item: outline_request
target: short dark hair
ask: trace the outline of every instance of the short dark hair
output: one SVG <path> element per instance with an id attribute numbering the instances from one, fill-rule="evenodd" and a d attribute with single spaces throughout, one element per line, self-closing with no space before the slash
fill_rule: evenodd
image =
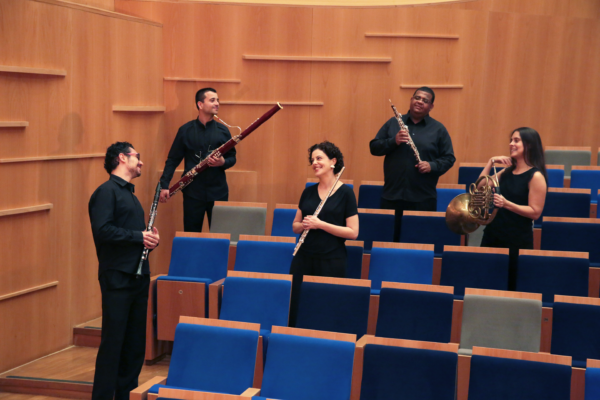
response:
<path id="1" fill-rule="evenodd" d="M 418 91 L 422 91 L 431 94 L 432 98 L 431 99 L 431 104 L 433 104 L 435 99 L 435 94 L 433 90 L 431 88 L 423 86 L 415 90 L 414 94 L 413 92 L 413 97 Z"/>
<path id="2" fill-rule="evenodd" d="M 344 166 L 343 155 L 338 147 L 334 144 L 328 141 L 323 142 L 312 146 L 308 149 L 308 156 L 309 164 L 312 164 L 312 154 L 315 150 L 319 150 L 323 151 L 328 158 L 331 159 L 335 158 L 337 160 L 335 166 L 333 170 L 334 174 L 339 173 Z"/>
<path id="3" fill-rule="evenodd" d="M 206 96 L 206 92 L 212 91 L 213 92 L 217 93 L 217 92 L 214 88 L 206 87 L 208 88 L 203 88 L 197 91 L 195 97 L 195 104 L 197 109 L 199 109 L 197 102 L 202 102 L 205 100 Z"/>
<path id="4" fill-rule="evenodd" d="M 110 174 L 116 169 L 119 164 L 119 160 L 118 158 L 119 154 L 125 154 L 131 152 L 129 151 L 135 147 L 127 142 L 116 142 L 108 147 L 106 152 L 104 166 L 105 170 Z"/>

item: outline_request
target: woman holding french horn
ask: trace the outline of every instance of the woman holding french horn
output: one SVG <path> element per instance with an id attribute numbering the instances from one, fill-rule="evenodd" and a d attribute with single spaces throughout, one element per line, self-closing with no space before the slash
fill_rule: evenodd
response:
<path id="1" fill-rule="evenodd" d="M 494 194 L 494 206 L 499 209 L 493 221 L 485 227 L 481 247 L 496 247 L 509 248 L 509 290 L 515 290 L 517 261 L 519 249 L 533 249 L 533 221 L 541 216 L 544 206 L 547 189 L 547 176 L 541 139 L 537 131 L 531 128 L 524 127 L 516 129 L 512 132 L 509 146 L 510 156 L 497 156 L 490 159 L 480 176 L 486 176 L 490 173 L 493 163 L 509 166 L 492 177 L 500 186 L 499 194 Z"/>

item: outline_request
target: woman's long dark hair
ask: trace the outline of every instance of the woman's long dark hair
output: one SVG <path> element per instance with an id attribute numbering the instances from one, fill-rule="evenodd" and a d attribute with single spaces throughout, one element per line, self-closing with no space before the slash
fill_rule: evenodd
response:
<path id="1" fill-rule="evenodd" d="M 540 135 L 536 130 L 526 127 L 521 127 L 512 131 L 511 136 L 515 132 L 519 132 L 524 148 L 524 160 L 527 165 L 537 168 L 543 175 L 548 184 L 548 180 L 543 147 Z M 511 172 L 517 167 L 515 160 L 513 158 L 513 165 L 506 169 Z"/>

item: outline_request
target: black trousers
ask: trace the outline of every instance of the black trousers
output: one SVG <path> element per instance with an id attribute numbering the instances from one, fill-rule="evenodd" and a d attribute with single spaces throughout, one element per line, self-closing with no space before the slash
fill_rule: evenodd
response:
<path id="1" fill-rule="evenodd" d="M 436 211 L 437 207 L 437 199 L 435 198 L 426 200 L 419 202 L 410 202 L 402 200 L 389 200 L 382 198 L 380 207 L 383 209 L 395 210 L 395 220 L 393 240 L 395 243 L 400 241 L 402 218 L 404 211 Z"/>
<path id="2" fill-rule="evenodd" d="M 147 274 L 137 280 L 134 275 L 115 270 L 106 270 L 99 278 L 102 296 L 102 331 L 101 342 L 97 357 L 92 396 L 92 400 L 125 400 L 129 399 L 129 392 L 138 386 L 138 378 L 143 365 L 145 353 L 146 319 L 150 278 Z"/>
<path id="3" fill-rule="evenodd" d="M 184 207 L 184 232 L 201 232 L 203 227 L 204 215 L 207 214 L 210 228 L 212 217 L 212 212 L 215 201 L 205 201 L 196 199 L 189 196 L 184 193 L 184 199 L 183 203 Z M 228 201 L 228 194 L 217 200 L 216 201 Z"/>
<path id="4" fill-rule="evenodd" d="M 320 257 L 307 254 L 300 251 L 293 258 L 289 273 L 293 275 L 292 286 L 292 291 L 290 309 L 290 317 L 289 322 L 291 327 L 296 327 L 296 322 L 302 283 L 304 275 L 332 277 L 345 278 L 346 274 L 347 260 L 345 256 L 340 258 L 324 259 Z"/>
<path id="5" fill-rule="evenodd" d="M 533 236 L 528 240 L 522 243 L 516 244 L 510 241 L 501 238 L 497 238 L 490 235 L 484 230 L 484 234 L 481 243 L 480 247 L 505 248 L 509 248 L 509 267 L 508 286 L 508 290 L 512 291 L 516 290 L 516 284 L 518 269 L 518 257 L 520 249 L 533 249 Z"/>

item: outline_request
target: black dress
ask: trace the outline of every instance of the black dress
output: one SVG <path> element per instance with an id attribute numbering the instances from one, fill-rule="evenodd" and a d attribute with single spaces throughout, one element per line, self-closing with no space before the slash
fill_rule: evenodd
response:
<path id="1" fill-rule="evenodd" d="M 533 249 L 533 220 L 515 213 L 504 208 L 500 208 L 491 224 L 486 226 L 481 244 L 482 247 L 509 248 L 509 280 L 508 285 L 510 291 L 515 289 L 518 255 L 519 249 Z M 506 199 L 518 205 L 527 206 L 529 203 L 529 184 L 534 174 L 539 170 L 534 167 L 525 172 L 515 176 L 512 171 L 505 171 L 500 177 L 500 192 Z"/>
<path id="2" fill-rule="evenodd" d="M 344 238 L 340 238 L 320 229 L 309 231 L 302 245 L 291 263 L 290 272 L 293 276 L 292 294 L 290 312 L 290 326 L 295 326 L 295 322 L 301 285 L 304 275 L 336 277 L 345 277 L 347 264 L 346 260 L 347 256 Z M 327 200 L 318 217 L 321 221 L 340 226 L 346 226 L 346 219 L 358 214 L 356 198 L 352 189 L 348 186 L 343 184 Z M 321 201 L 318 192 L 318 183 L 305 189 L 300 199 L 299 208 L 302 213 L 302 218 L 313 215 Z"/>

